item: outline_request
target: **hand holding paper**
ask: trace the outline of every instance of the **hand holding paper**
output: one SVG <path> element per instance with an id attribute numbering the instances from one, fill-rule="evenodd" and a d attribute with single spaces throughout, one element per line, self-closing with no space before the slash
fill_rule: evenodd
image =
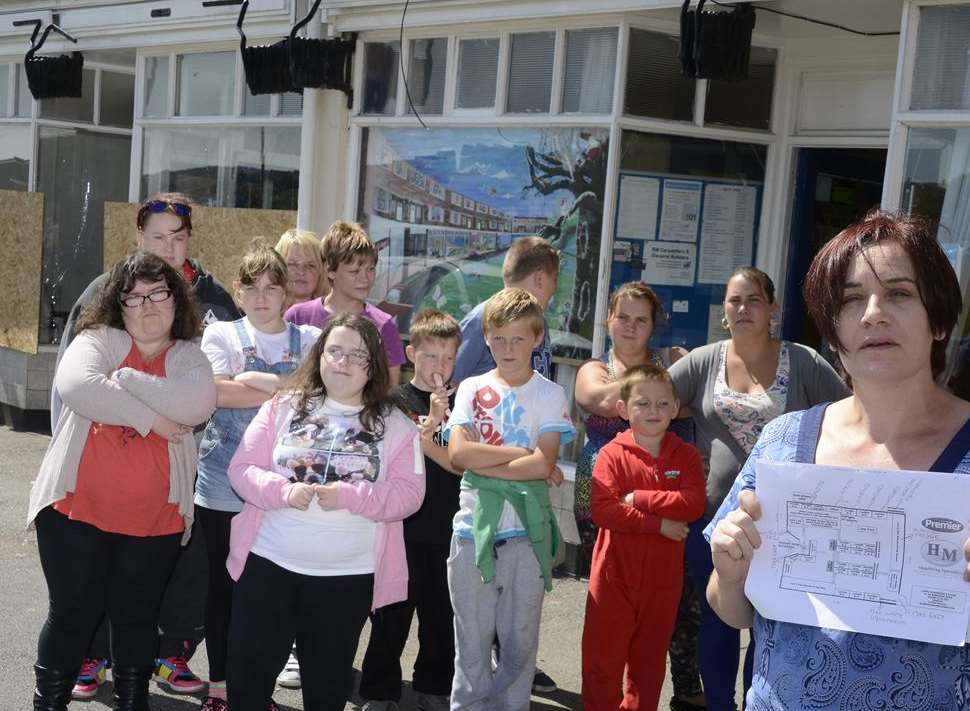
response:
<path id="1" fill-rule="evenodd" d="M 763 617 L 802 624 L 949 645 L 964 645 L 970 614 L 967 516 L 970 511 L 970 490 L 965 475 L 926 472 L 861 470 L 838 467 L 759 461 L 757 467 L 757 490 L 763 514 L 757 528 L 763 544 L 753 555 L 745 586 L 745 594 Z"/>
<path id="2" fill-rule="evenodd" d="M 742 491 L 739 497 L 739 508 L 731 512 L 718 523 L 711 537 L 712 558 L 720 580 L 725 583 L 743 583 L 747 577 L 748 571 L 756 551 L 761 545 L 761 537 L 755 524 L 761 517 L 761 508 L 756 495 L 751 491 Z"/>

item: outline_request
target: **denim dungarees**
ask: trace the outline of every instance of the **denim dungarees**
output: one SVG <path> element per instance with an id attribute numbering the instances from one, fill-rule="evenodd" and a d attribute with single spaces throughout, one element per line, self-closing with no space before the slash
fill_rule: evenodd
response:
<path id="1" fill-rule="evenodd" d="M 205 430 L 199 448 L 198 476 L 196 483 L 195 504 L 214 510 L 234 512 L 242 511 L 243 501 L 231 487 L 228 478 L 228 466 L 240 443 L 245 431 L 257 412 L 258 408 L 220 408 L 216 409 Z M 280 363 L 269 364 L 259 356 L 244 324 L 244 318 L 233 322 L 244 355 L 244 371 L 251 371 L 285 375 L 292 373 L 298 365 L 301 353 L 301 334 L 298 326 L 288 323 L 289 344 Z"/>

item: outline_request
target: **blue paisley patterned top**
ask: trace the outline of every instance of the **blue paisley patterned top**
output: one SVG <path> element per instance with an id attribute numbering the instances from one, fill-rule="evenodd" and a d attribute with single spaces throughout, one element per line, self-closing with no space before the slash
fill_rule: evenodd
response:
<path id="1" fill-rule="evenodd" d="M 756 711 L 793 711 L 805 709 L 840 711 L 947 711 L 970 710 L 970 646 L 954 647 L 807 626 L 766 619 L 755 612 L 753 634 L 755 645 L 753 680 L 747 697 L 746 708 Z M 820 424 L 819 407 L 812 410 L 787 413 L 767 425 L 729 493 L 704 533 L 708 540 L 717 522 L 738 506 L 738 497 L 742 489 L 753 489 L 756 481 L 755 462 L 760 459 L 795 462 L 800 438 L 809 438 L 812 456 Z M 966 452 L 953 471 L 970 475 L 970 452 Z M 955 438 L 967 443 L 970 427 L 965 426 Z M 806 425 L 805 432 L 800 428 L 804 418 Z"/>

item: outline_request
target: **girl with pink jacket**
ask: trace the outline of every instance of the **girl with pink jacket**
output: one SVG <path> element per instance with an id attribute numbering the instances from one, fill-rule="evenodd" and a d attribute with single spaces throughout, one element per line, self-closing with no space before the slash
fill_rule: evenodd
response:
<path id="1" fill-rule="evenodd" d="M 227 675 L 229 706 L 233 711 L 264 711 L 295 639 L 301 671 L 304 707 L 316 711 L 342 711 L 352 689 L 352 665 L 364 621 L 373 609 L 406 599 L 408 577 L 401 521 L 420 507 L 424 493 L 424 462 L 417 428 L 394 405 L 389 393 L 388 365 L 377 329 L 370 321 L 354 313 L 333 317 L 294 375 L 291 389 L 264 404 L 248 428 L 229 466 L 229 481 L 245 502 L 242 512 L 233 518 L 227 567 L 234 583 Z"/>

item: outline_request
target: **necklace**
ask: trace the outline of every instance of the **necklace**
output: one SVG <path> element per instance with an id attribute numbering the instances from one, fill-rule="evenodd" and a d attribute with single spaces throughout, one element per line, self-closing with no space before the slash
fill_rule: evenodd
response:
<path id="1" fill-rule="evenodd" d="M 615 356 L 612 347 L 608 352 L 606 365 L 607 373 L 611 380 L 616 380 L 618 377 L 615 365 Z M 647 357 L 644 364 L 659 364 L 658 359 L 652 349 L 647 350 Z M 625 366 L 624 370 L 629 368 Z"/>

